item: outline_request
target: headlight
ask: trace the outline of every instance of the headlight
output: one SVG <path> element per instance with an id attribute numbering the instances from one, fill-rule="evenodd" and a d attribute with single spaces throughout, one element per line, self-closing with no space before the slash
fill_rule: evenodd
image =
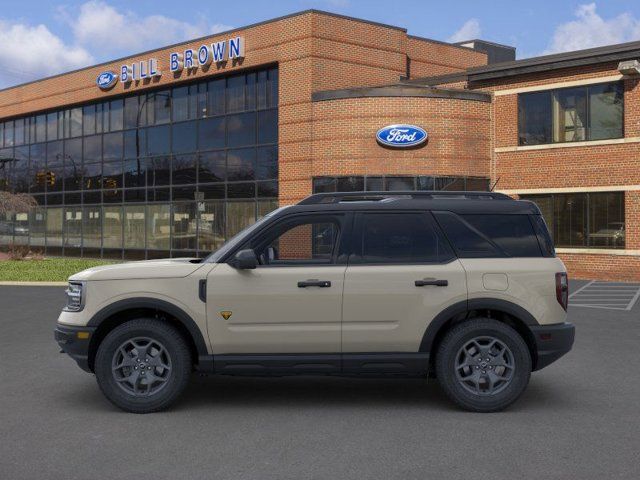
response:
<path id="1" fill-rule="evenodd" d="M 77 282 L 69 282 L 68 287 L 66 291 L 67 297 L 67 303 L 63 310 L 74 312 L 81 311 L 84 305 L 83 290 L 84 284 Z"/>

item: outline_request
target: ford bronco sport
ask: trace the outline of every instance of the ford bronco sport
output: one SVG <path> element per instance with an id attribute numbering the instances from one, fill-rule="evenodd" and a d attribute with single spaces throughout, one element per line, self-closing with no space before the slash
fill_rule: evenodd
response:
<path id="1" fill-rule="evenodd" d="M 480 192 L 359 192 L 312 195 L 296 205 L 277 209 L 229 240 L 225 245 L 204 259 L 176 259 L 135 262 L 92 268 L 69 277 L 66 305 L 59 317 L 54 336 L 61 347 L 84 370 L 94 373 L 105 397 L 125 411 L 141 413 L 157 411 L 171 405 L 185 388 L 193 371 L 226 375 L 436 376 L 447 395 L 458 405 L 471 411 L 497 411 L 513 403 L 525 390 L 532 371 L 541 369 L 571 350 L 575 327 L 565 321 L 568 297 L 567 273 L 558 257 L 539 210 L 532 202 L 514 200 L 503 194 Z"/>

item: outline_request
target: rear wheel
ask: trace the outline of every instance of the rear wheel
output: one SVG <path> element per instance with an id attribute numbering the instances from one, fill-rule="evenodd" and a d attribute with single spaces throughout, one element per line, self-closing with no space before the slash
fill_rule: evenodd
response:
<path id="1" fill-rule="evenodd" d="M 502 410 L 514 402 L 524 392 L 529 380 L 532 366 L 530 352 L 525 342 L 515 330 L 507 325 L 492 319 L 471 319 L 455 326 L 446 334 L 438 349 L 436 359 L 436 371 L 440 384 L 447 395 L 458 405 L 468 410 L 480 412 L 489 412 Z"/>
<path id="2" fill-rule="evenodd" d="M 126 411 L 136 413 L 148 413 L 161 410 L 171 405 L 178 397 L 187 385 L 191 371 L 191 357 L 186 341 L 176 329 L 167 323 L 153 319 L 135 319 L 127 322 L 117 327 L 104 338 L 98 349 L 95 361 L 95 371 L 98 384 L 104 394 L 113 404 Z"/>

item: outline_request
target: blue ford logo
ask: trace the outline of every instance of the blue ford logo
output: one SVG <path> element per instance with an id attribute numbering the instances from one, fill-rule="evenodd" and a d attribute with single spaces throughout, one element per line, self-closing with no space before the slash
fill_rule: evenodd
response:
<path id="1" fill-rule="evenodd" d="M 399 148 L 405 148 L 417 146 L 423 143 L 427 140 L 427 132 L 423 129 L 413 125 L 397 124 L 395 125 L 391 125 L 381 128 L 376 135 L 377 140 L 382 144 L 390 147 Z"/>
<path id="2" fill-rule="evenodd" d="M 110 71 L 106 71 L 99 74 L 96 80 L 96 83 L 99 88 L 103 90 L 107 90 L 114 86 L 118 79 L 117 75 Z"/>

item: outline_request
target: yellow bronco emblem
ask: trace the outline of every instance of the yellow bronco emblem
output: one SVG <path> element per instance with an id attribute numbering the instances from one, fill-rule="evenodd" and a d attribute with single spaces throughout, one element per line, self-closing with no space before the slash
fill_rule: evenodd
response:
<path id="1" fill-rule="evenodd" d="M 226 320 L 227 320 L 231 317 L 232 313 L 231 311 L 221 311 L 220 313 L 222 317 Z"/>

